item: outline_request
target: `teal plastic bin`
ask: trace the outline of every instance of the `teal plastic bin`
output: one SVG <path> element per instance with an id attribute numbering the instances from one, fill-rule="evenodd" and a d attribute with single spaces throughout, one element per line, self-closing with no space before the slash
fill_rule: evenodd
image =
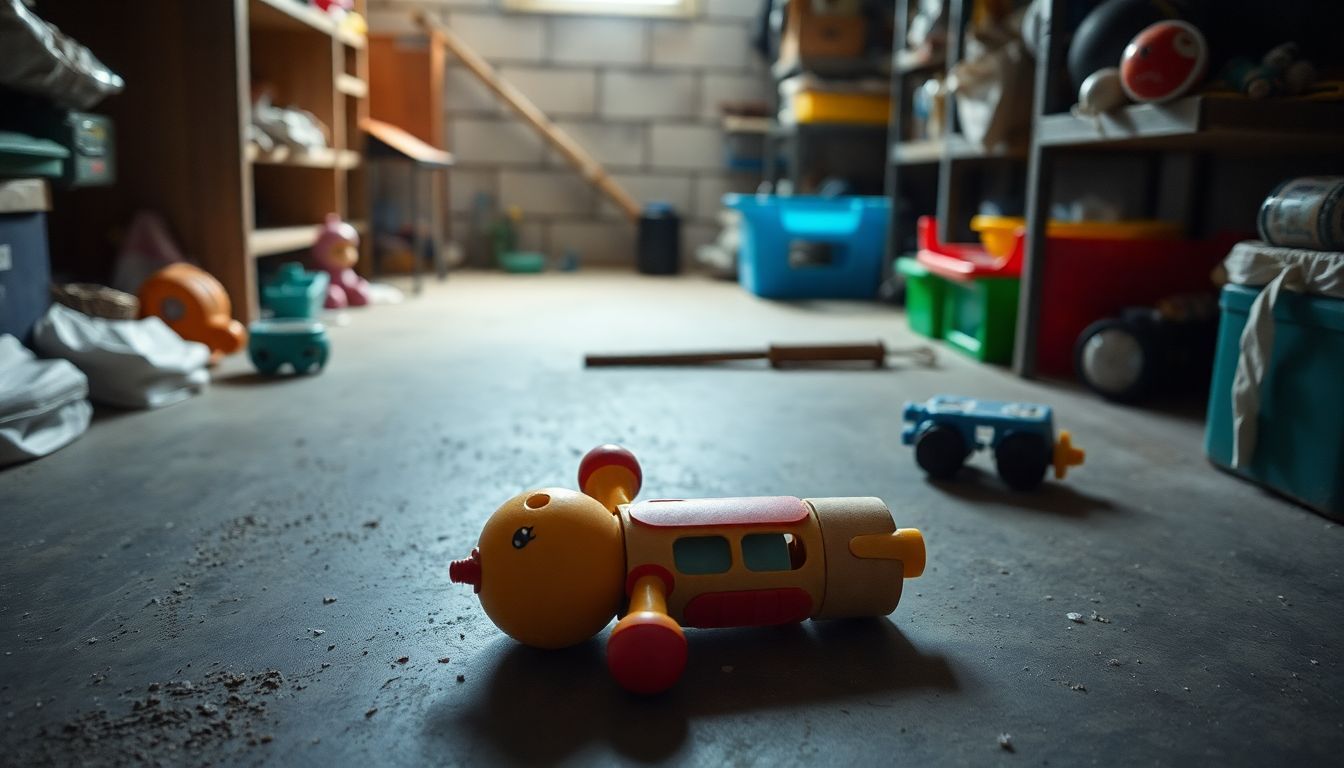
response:
<path id="1" fill-rule="evenodd" d="M 1344 394 L 1344 300 L 1282 292 L 1274 310 L 1274 341 L 1268 371 L 1262 384 L 1255 453 L 1249 466 L 1233 469 L 1232 385 L 1240 352 L 1240 339 L 1250 307 L 1261 289 L 1238 285 L 1225 286 L 1220 300 L 1221 318 L 1208 410 L 1205 449 L 1213 464 L 1259 483 L 1335 519 L 1344 521 Z"/>
<path id="2" fill-rule="evenodd" d="M 865 196 L 832 197 L 749 195 L 727 194 L 722 203 L 744 214 L 738 263 L 739 282 L 745 289 L 761 297 L 783 299 L 816 298 L 875 298 L 880 283 L 891 203 L 887 197 Z"/>

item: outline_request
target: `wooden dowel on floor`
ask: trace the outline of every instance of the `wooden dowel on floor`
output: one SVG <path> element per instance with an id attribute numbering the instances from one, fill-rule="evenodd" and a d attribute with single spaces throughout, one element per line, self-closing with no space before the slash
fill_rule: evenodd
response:
<path id="1" fill-rule="evenodd" d="M 642 366 L 678 366 L 701 365 L 746 360 L 767 360 L 773 368 L 855 363 L 870 363 L 875 367 L 883 367 L 890 356 L 901 356 L 926 366 L 936 364 L 936 355 L 930 347 L 922 346 L 905 349 L 888 350 L 881 341 L 875 342 L 828 344 L 771 344 L 768 348 L 751 350 L 716 350 L 661 353 L 590 354 L 585 356 L 585 367 Z"/>

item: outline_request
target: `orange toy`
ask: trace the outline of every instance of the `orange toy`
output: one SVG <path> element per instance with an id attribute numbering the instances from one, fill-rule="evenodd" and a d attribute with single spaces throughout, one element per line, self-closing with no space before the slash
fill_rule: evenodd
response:
<path id="1" fill-rule="evenodd" d="M 228 295 L 220 282 L 204 270 L 184 262 L 169 265 L 151 275 L 141 286 L 139 296 L 141 317 L 157 316 L 184 339 L 205 344 L 212 350 L 211 363 L 217 362 L 220 357 L 240 351 L 246 343 L 247 334 L 243 324 L 231 318 L 231 305 Z"/>
<path id="2" fill-rule="evenodd" d="M 590 450 L 579 466 L 580 492 L 556 487 L 527 491 L 504 503 L 489 519 L 470 558 L 451 563 L 450 579 L 473 585 L 487 614 L 498 627 L 523 644 L 554 649 L 580 643 L 597 634 L 624 609 L 607 642 L 608 669 L 621 685 L 634 692 L 655 693 L 673 686 L 686 664 L 687 644 L 681 627 L 732 627 L 792 624 L 803 620 L 885 616 L 897 608 L 904 579 L 920 576 L 925 566 L 925 544 L 918 529 L 897 529 L 885 504 L 872 497 L 803 499 L 785 496 L 632 502 L 643 480 L 636 457 L 620 446 L 606 445 Z"/>

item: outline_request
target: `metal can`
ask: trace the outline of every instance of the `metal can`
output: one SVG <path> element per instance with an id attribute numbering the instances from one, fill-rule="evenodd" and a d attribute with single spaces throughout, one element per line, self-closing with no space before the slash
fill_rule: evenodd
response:
<path id="1" fill-rule="evenodd" d="M 1344 251 L 1344 176 L 1313 176 L 1293 179 L 1282 183 L 1265 199 L 1258 216 L 1258 228 L 1261 238 L 1271 245 L 1331 251 Z"/>

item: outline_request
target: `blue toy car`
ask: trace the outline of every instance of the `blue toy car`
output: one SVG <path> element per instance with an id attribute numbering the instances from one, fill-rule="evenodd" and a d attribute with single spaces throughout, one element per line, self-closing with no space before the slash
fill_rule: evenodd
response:
<path id="1" fill-rule="evenodd" d="M 1064 429 L 1055 436 L 1051 407 L 1038 404 L 981 400 L 966 397 L 941 395 L 922 403 L 909 402 L 904 405 L 902 443 L 914 446 L 916 463 L 933 479 L 948 479 L 954 476 L 971 454 L 982 448 L 992 448 L 998 472 L 1007 485 L 1017 490 L 1032 490 L 1042 482 L 1047 467 L 1053 466 L 1056 479 L 1063 479 L 1069 467 L 1083 464 L 1085 453 L 1072 445 L 1070 434 Z"/>
<path id="2" fill-rule="evenodd" d="M 327 361 L 329 354 L 329 344 L 324 324 L 310 320 L 286 319 L 282 320 L 262 320 L 252 323 L 249 329 L 248 351 L 252 362 L 259 372 L 266 375 L 275 375 L 286 362 L 299 374 L 320 371 Z"/>

